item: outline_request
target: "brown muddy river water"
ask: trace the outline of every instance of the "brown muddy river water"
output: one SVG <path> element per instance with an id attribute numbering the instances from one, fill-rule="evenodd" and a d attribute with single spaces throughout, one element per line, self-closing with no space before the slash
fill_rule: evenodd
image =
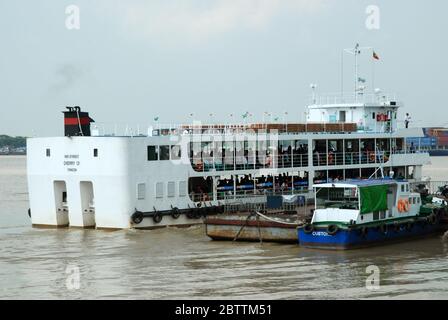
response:
<path id="1" fill-rule="evenodd" d="M 185 229 L 170 228 L 152 231 L 137 231 L 133 230 L 110 232 L 90 230 L 45 230 L 32 228 L 27 213 L 28 205 L 26 175 L 26 161 L 24 157 L 0 157 L 0 299 L 222 299 L 397 299 L 448 299 L 448 243 L 440 236 L 404 243 L 346 252 L 328 252 L 302 249 L 297 245 L 215 242 L 208 239 L 202 226 Z M 433 164 L 425 169 L 424 174 L 432 176 L 436 180 L 448 180 L 448 158 L 433 158 Z M 379 287 L 366 286 L 369 275 L 367 268 L 372 265 L 379 270 Z"/>

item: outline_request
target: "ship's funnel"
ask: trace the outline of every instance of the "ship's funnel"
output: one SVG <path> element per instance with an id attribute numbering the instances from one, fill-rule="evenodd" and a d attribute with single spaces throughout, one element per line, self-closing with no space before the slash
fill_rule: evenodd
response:
<path id="1" fill-rule="evenodd" d="M 90 127 L 90 123 L 94 122 L 94 120 L 90 118 L 88 112 L 81 112 L 81 108 L 78 106 L 73 107 L 66 107 L 69 111 L 63 111 L 64 115 L 64 132 L 65 136 L 90 136 L 91 134 Z"/>

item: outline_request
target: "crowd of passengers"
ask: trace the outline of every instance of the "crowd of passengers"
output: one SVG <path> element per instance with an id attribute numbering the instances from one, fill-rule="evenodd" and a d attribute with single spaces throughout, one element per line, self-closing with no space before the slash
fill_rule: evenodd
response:
<path id="1" fill-rule="evenodd" d="M 201 170 L 210 168 L 215 164 L 215 166 L 226 165 L 233 165 L 235 156 L 235 165 L 248 165 L 264 167 L 271 167 L 273 164 L 273 155 L 270 150 L 268 150 L 261 152 L 252 149 L 246 150 L 236 150 L 235 155 L 230 150 L 230 155 L 226 158 L 226 149 L 222 149 L 222 153 L 216 154 L 212 151 L 214 150 L 209 151 L 195 152 L 192 158 L 192 162 L 196 168 Z M 290 164 L 292 160 L 291 156 L 294 157 L 294 161 L 300 161 L 302 166 L 307 164 L 305 157 L 296 158 L 299 156 L 308 154 L 308 146 L 305 144 L 301 144 L 295 147 L 289 146 L 285 148 L 282 144 L 277 148 L 277 156 L 279 160 L 278 164 L 281 165 L 286 163 Z"/>
<path id="2" fill-rule="evenodd" d="M 278 176 L 266 175 L 268 176 L 263 175 L 255 178 L 250 175 L 239 176 L 236 180 L 236 186 L 237 190 L 253 190 L 254 188 L 260 191 L 272 190 L 274 186 L 274 180 L 275 182 L 275 189 L 280 191 L 291 190 L 293 181 L 294 179 L 295 189 L 299 189 L 298 185 L 302 186 L 306 186 L 308 183 L 308 177 L 306 173 L 304 177 L 296 176 L 292 176 L 287 173 L 284 173 Z M 217 186 L 218 190 L 228 190 L 232 191 L 234 186 L 234 178 L 224 179 L 219 181 Z"/>
<path id="3" fill-rule="evenodd" d="M 338 151 L 331 145 L 327 153 L 324 148 L 313 148 L 314 165 L 325 165 L 342 164 L 342 158 L 343 160 L 342 152 Z M 376 153 L 372 145 L 367 144 L 360 148 L 361 163 L 386 162 L 387 162 L 389 157 L 389 153 L 381 146 L 377 144 L 377 148 Z M 359 153 L 352 148 L 347 148 L 345 151 L 345 162 L 352 164 L 359 163 Z"/>

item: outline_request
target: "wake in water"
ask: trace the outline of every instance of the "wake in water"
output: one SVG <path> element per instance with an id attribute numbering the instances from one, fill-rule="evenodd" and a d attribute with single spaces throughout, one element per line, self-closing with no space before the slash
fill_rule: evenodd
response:
<path id="1" fill-rule="evenodd" d="M 442 239 L 444 242 L 448 242 L 448 231 L 446 232 L 445 232 L 442 238 Z"/>

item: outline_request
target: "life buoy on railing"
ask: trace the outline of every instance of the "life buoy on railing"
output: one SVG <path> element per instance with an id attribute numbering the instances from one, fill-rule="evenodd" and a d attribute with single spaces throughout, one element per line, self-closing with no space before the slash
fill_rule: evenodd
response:
<path id="1" fill-rule="evenodd" d="M 375 162 L 375 155 L 372 151 L 369 155 L 369 158 L 371 162 Z"/>

